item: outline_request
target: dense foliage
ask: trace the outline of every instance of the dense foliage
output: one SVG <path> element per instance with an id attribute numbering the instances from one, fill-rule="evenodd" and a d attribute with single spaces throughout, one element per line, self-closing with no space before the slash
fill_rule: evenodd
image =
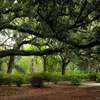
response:
<path id="1" fill-rule="evenodd" d="M 99 12 L 100 8 L 99 6 L 100 2 L 99 0 L 89 0 L 91 1 L 85 0 L 78 0 L 80 1 L 74 0 L 41 0 L 30 0 L 26 1 L 22 0 L 12 0 L 8 1 L 2 0 L 0 2 L 1 5 L 0 10 L 0 25 L 1 35 L 7 36 L 13 40 L 15 42 L 17 42 L 17 45 L 13 47 L 15 50 L 0 51 L 0 57 L 3 57 L 13 55 L 38 55 L 51 54 L 56 52 L 60 52 L 63 50 L 70 49 L 74 49 L 78 48 L 79 49 L 91 48 L 91 52 L 96 51 L 91 47 L 98 46 L 99 46 L 99 20 L 100 16 Z M 24 44 L 28 44 L 26 43 L 31 44 L 37 46 L 45 46 L 48 48 L 37 51 L 36 49 L 33 51 L 26 51 L 16 50 L 19 48 Z M 5 45 L 7 49 L 9 47 L 7 43 L 8 38 L 7 40 L 1 43 L 2 49 L 6 48 L 4 47 Z M 96 49 L 98 54 L 100 52 Z M 12 31 L 11 33 L 7 31 Z M 9 35 L 12 34 L 14 35 Z"/>
<path id="2" fill-rule="evenodd" d="M 12 75 L 3 75 L 5 76 L 0 75 L 0 85 L 4 84 L 10 85 L 14 83 L 20 86 L 23 82 L 22 76 L 20 74 L 26 75 L 26 76 L 32 73 L 37 73 L 30 79 L 33 86 L 37 80 L 36 84 L 40 81 L 40 88 L 43 84 L 43 81 L 51 81 L 56 83 L 61 80 L 70 80 L 72 79 L 75 84 L 79 81 L 78 78 L 84 79 L 97 80 L 99 81 L 99 76 L 96 74 L 99 72 L 100 68 L 100 12 L 100 0 L 0 0 L 0 72 L 4 73 L 4 74 L 8 73 L 12 73 Z M 37 74 L 43 71 L 51 73 L 49 78 L 49 74 Z M 15 73 L 16 75 L 15 80 L 12 78 Z M 72 76 L 73 75 L 77 76 L 77 78 L 73 79 Z M 28 57 L 17 57 L 19 56 L 30 56 Z"/>

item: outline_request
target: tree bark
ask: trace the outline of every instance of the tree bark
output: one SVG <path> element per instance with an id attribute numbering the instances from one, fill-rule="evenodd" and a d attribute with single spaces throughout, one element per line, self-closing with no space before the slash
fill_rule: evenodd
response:
<path id="1" fill-rule="evenodd" d="M 44 59 L 43 63 L 44 61 L 43 65 L 44 69 L 44 72 L 46 72 L 46 56 L 43 56 L 43 61 Z"/>
<path id="2" fill-rule="evenodd" d="M 63 60 L 62 69 L 62 75 L 65 75 L 65 72 L 66 64 Z"/>
<path id="3" fill-rule="evenodd" d="M 14 62 L 15 56 L 10 56 L 10 60 L 9 60 L 7 73 L 11 73 L 14 65 Z"/>
<path id="4" fill-rule="evenodd" d="M 49 55 L 54 54 L 58 52 L 62 52 L 64 48 L 48 48 L 48 49 L 40 51 L 31 51 L 33 50 L 28 51 L 15 49 L 5 50 L 0 51 L 0 58 L 2 58 L 8 56 L 15 56 L 13 55 L 20 56 L 28 56 L 32 55 L 37 56 Z"/>
<path id="5" fill-rule="evenodd" d="M 69 64 L 70 60 L 67 61 L 67 63 L 65 59 L 63 59 L 62 70 L 62 75 L 65 75 L 65 70 L 67 65 Z"/>

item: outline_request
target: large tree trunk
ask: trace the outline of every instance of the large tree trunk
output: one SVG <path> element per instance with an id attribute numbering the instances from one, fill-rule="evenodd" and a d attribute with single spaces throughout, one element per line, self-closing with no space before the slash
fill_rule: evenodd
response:
<path id="1" fill-rule="evenodd" d="M 11 73 L 14 66 L 14 64 L 15 56 L 10 54 L 9 57 L 10 55 L 10 60 L 9 60 L 7 73 Z M 10 52 L 11 54 L 16 48 L 16 50 L 20 50 L 20 47 L 23 45 L 20 43 L 24 38 L 23 37 L 18 40 L 16 40 L 16 44 L 13 45 L 13 49 L 15 49 Z M 6 54 L 6 53 L 5 52 L 5 54 Z"/>
<path id="2" fill-rule="evenodd" d="M 14 62 L 15 56 L 10 56 L 10 60 L 9 60 L 7 73 L 11 73 L 14 65 Z"/>
<path id="3" fill-rule="evenodd" d="M 43 63 L 44 61 L 43 65 L 44 69 L 44 72 L 46 72 L 46 56 L 43 56 L 43 61 L 44 59 Z"/>

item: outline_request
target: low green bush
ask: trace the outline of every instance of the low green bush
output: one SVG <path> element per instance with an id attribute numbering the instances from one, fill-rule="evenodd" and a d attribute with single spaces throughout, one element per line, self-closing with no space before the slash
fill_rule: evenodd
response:
<path id="1" fill-rule="evenodd" d="M 100 82 L 100 73 L 98 73 L 97 76 L 96 81 L 99 82 Z"/>
<path id="2" fill-rule="evenodd" d="M 5 85 L 6 81 L 5 83 L 5 75 L 1 73 L 0 74 L 0 86 L 3 85 Z"/>
<path id="3" fill-rule="evenodd" d="M 42 76 L 41 78 L 41 74 L 34 73 L 31 77 L 30 80 L 31 85 L 34 87 L 40 87 L 38 88 L 43 87 L 44 84 L 42 83 L 44 82 Z"/>
<path id="4" fill-rule="evenodd" d="M 31 75 L 30 74 L 25 76 L 24 77 L 24 82 L 22 83 L 26 84 L 30 84 Z"/>
<path id="5" fill-rule="evenodd" d="M 13 83 L 17 85 L 17 86 L 21 86 L 24 82 L 24 79 L 22 75 L 13 75 Z"/>
<path id="6" fill-rule="evenodd" d="M 8 85 L 10 86 L 12 83 L 13 85 L 13 76 L 10 74 L 8 74 L 4 76 L 5 83 L 3 84 Z"/>
<path id="7" fill-rule="evenodd" d="M 11 85 L 13 83 L 13 79 L 12 75 L 8 74 L 6 74 L 0 73 L 0 85 Z"/>
<path id="8" fill-rule="evenodd" d="M 96 81 L 97 75 L 97 73 L 96 72 L 93 72 L 89 73 L 89 80 L 94 81 Z"/>
<path id="9" fill-rule="evenodd" d="M 75 76 L 82 79 L 88 79 L 89 75 L 87 74 L 76 74 Z"/>
<path id="10" fill-rule="evenodd" d="M 80 78 L 73 76 L 71 79 L 71 83 L 74 85 L 80 85 L 81 81 L 81 78 Z"/>
<path id="11" fill-rule="evenodd" d="M 18 86 L 21 86 L 23 84 L 24 80 L 23 76 L 21 75 L 17 75 L 5 74 L 1 74 L 0 72 L 0 85 L 10 85 L 14 84 Z"/>
<path id="12" fill-rule="evenodd" d="M 52 74 L 51 77 L 51 82 L 54 82 L 56 84 L 60 81 L 62 76 L 58 74 Z"/>
<path id="13" fill-rule="evenodd" d="M 61 77 L 61 81 L 70 81 L 72 75 L 64 75 L 62 76 Z"/>
<path id="14" fill-rule="evenodd" d="M 87 74 L 76 74 L 72 75 L 68 74 L 61 77 L 62 82 L 63 81 L 72 81 L 70 80 L 74 77 L 72 76 L 82 79 L 88 79 L 89 77 L 89 75 Z"/>
<path id="15" fill-rule="evenodd" d="M 51 82 L 50 81 L 52 77 L 50 73 L 46 72 L 41 72 L 43 73 L 39 73 L 43 81 L 47 82 Z"/>

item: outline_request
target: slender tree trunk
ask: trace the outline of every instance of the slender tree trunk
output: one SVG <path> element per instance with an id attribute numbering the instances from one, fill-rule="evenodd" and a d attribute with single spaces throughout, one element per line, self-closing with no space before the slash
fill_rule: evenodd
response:
<path id="1" fill-rule="evenodd" d="M 65 75 L 65 71 L 67 70 L 65 70 L 67 65 L 69 64 L 70 60 L 67 61 L 67 63 L 65 59 L 63 59 L 62 70 L 62 75 Z"/>
<path id="2" fill-rule="evenodd" d="M 46 72 L 46 56 L 43 56 L 43 61 L 44 59 L 43 63 L 44 62 L 43 64 L 44 68 L 44 72 Z"/>
<path id="3" fill-rule="evenodd" d="M 62 68 L 62 75 L 65 75 L 66 64 L 67 63 L 63 61 Z"/>
<path id="4" fill-rule="evenodd" d="M 10 56 L 10 60 L 9 60 L 7 73 L 11 73 L 14 65 L 14 62 L 15 56 Z"/>
<path id="5" fill-rule="evenodd" d="M 86 61 L 85 65 L 86 63 L 85 68 L 85 73 L 89 73 L 88 70 L 88 61 L 86 59 Z"/>

